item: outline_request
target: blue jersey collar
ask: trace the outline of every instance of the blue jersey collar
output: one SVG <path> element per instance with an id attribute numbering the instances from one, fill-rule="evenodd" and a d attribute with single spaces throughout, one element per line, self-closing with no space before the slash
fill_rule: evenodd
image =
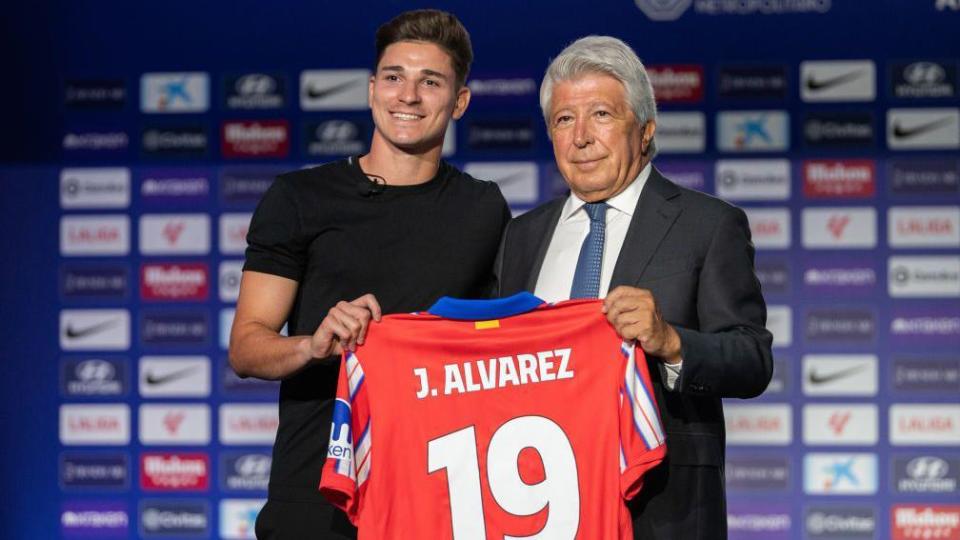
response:
<path id="1" fill-rule="evenodd" d="M 474 300 L 458 299 L 450 297 L 442 297 L 427 311 L 431 314 L 451 319 L 468 320 L 486 320 L 502 318 L 527 312 L 532 310 L 543 304 L 543 300 L 528 292 L 521 292 L 509 297 L 490 300 Z"/>

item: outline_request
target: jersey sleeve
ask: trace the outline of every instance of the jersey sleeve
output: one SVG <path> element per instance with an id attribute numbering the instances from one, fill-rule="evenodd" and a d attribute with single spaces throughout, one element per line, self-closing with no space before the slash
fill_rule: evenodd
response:
<path id="1" fill-rule="evenodd" d="M 355 354 L 348 352 L 342 357 L 327 456 L 323 467 L 319 489 L 330 502 L 344 511 L 352 522 L 356 525 L 363 503 L 371 462 L 371 423 L 367 393 L 362 365 Z"/>
<path id="2" fill-rule="evenodd" d="M 624 366 L 620 389 L 620 443 L 621 493 L 624 499 L 631 499 L 640 491 L 644 474 L 663 460 L 666 452 L 665 438 L 653 392 L 645 357 L 642 350 L 634 346 L 633 342 L 624 341 L 621 345 L 620 352 Z"/>

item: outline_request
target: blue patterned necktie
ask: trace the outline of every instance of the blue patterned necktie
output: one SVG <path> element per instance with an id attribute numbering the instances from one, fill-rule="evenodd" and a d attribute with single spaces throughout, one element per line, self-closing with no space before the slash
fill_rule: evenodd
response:
<path id="1" fill-rule="evenodd" d="M 604 202 L 585 204 L 583 208 L 590 218 L 590 227 L 589 232 L 583 242 L 577 263 L 570 295 L 570 299 L 585 298 L 598 298 L 600 287 L 600 282 L 605 234 L 605 215 L 608 205 Z"/>

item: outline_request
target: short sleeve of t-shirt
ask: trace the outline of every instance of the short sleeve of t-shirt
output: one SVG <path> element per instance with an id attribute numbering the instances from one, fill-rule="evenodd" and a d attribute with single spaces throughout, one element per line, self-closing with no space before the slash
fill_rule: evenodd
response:
<path id="1" fill-rule="evenodd" d="M 266 192 L 254 212 L 248 231 L 247 240 L 246 259 L 243 270 L 267 273 L 295 280 L 301 282 L 306 264 L 306 247 L 302 237 L 302 228 L 300 222 L 300 212 L 286 182 L 279 177 Z"/>

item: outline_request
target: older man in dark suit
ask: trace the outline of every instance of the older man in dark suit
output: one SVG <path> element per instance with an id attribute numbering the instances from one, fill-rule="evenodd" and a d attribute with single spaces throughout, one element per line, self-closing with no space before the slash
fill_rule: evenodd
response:
<path id="1" fill-rule="evenodd" d="M 580 297 L 604 297 L 603 310 L 622 338 L 636 339 L 647 355 L 667 437 L 668 457 L 664 465 L 648 473 L 642 493 L 631 504 L 636 539 L 687 539 L 726 538 L 726 513 L 723 475 L 725 436 L 721 397 L 754 397 L 764 391 L 772 375 L 771 335 L 765 328 L 766 309 L 753 268 L 754 253 L 745 212 L 718 199 L 677 186 L 661 175 L 650 163 L 655 154 L 656 106 L 645 68 L 630 47 L 616 38 L 591 36 L 572 43 L 549 65 L 539 97 L 559 169 L 570 188 L 570 195 L 544 205 L 513 220 L 505 232 L 497 264 L 499 295 L 504 296 L 527 289 L 549 302 Z"/>

